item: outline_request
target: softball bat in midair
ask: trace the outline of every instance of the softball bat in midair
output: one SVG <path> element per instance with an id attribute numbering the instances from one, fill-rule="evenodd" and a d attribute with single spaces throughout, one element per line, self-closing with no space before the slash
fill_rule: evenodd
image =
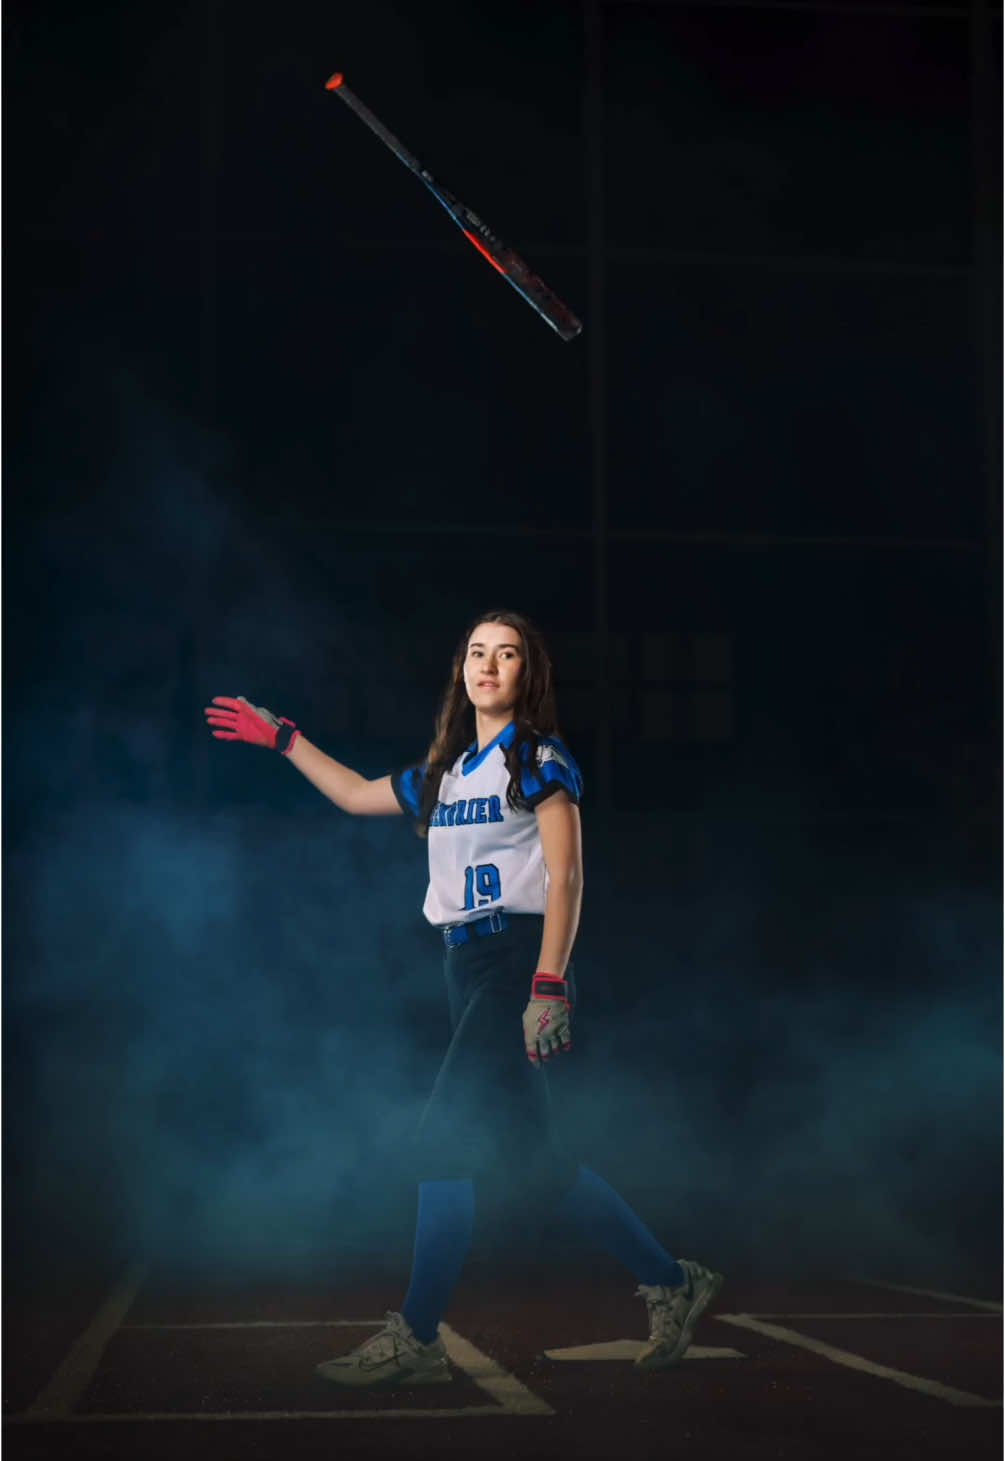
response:
<path id="1" fill-rule="evenodd" d="M 340 98 L 429 190 L 450 215 L 469 241 L 550 326 L 566 341 L 575 338 L 582 329 L 581 323 L 562 301 L 534 274 L 516 252 L 500 240 L 475 213 L 440 184 L 345 84 L 342 73 L 335 72 L 324 85 Z"/>

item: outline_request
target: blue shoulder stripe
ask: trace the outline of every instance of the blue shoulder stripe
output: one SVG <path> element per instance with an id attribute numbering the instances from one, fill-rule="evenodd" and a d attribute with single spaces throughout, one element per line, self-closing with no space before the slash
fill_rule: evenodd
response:
<path id="1" fill-rule="evenodd" d="M 425 763 L 419 766 L 413 766 L 391 773 L 391 785 L 396 798 L 404 813 L 418 819 L 421 807 L 421 789 L 425 768 Z"/>
<path id="2" fill-rule="evenodd" d="M 523 766 L 521 772 L 521 792 L 528 805 L 532 808 L 559 789 L 564 789 L 576 804 L 581 803 L 583 787 L 582 775 L 578 766 L 567 747 L 556 738 L 542 738 L 538 748 L 536 764 Z"/>

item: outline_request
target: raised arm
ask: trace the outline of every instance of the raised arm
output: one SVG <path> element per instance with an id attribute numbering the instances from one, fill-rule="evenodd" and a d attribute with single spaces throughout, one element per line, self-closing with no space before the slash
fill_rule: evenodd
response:
<path id="1" fill-rule="evenodd" d="M 297 736 L 286 757 L 318 790 L 342 810 L 355 815 L 401 815 L 401 808 L 393 791 L 390 775 L 374 780 L 368 780 L 319 749 L 301 733 Z"/>
<path id="2" fill-rule="evenodd" d="M 392 789 L 390 775 L 371 781 L 331 757 L 307 740 L 292 722 L 276 716 L 263 707 L 252 706 L 244 697 L 214 697 L 212 705 L 205 708 L 206 719 L 216 739 L 241 740 L 279 751 L 325 796 L 347 813 L 358 815 L 400 815 L 401 808 Z"/>

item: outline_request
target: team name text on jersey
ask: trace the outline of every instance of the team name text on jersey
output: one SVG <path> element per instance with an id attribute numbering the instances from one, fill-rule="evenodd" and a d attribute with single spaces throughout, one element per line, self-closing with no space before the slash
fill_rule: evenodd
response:
<path id="1" fill-rule="evenodd" d="M 501 798 L 494 796 L 466 799 L 462 798 L 447 804 L 437 802 L 430 819 L 429 827 L 450 827 L 477 824 L 503 822 L 504 818 L 501 808 Z"/>

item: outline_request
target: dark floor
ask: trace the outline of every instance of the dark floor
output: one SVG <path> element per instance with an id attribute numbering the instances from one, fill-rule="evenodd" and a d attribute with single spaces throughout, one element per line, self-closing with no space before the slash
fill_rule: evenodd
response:
<path id="1" fill-rule="evenodd" d="M 166 1458 L 280 1461 L 325 1456 L 429 1456 L 637 1458 L 684 1454 L 702 1461 L 855 1458 L 997 1457 L 1001 1454 L 1002 1308 L 992 1294 L 938 1292 L 930 1274 L 916 1286 L 929 1294 L 852 1281 L 757 1282 L 733 1273 L 698 1330 L 689 1357 L 675 1370 L 643 1376 L 625 1358 L 560 1359 L 545 1352 L 645 1336 L 645 1308 L 631 1283 L 608 1271 L 492 1272 L 483 1266 L 465 1275 L 448 1315 L 453 1385 L 392 1393 L 344 1392 L 314 1376 L 316 1362 L 357 1344 L 402 1296 L 399 1283 L 356 1276 L 321 1284 L 212 1282 L 133 1268 L 66 1287 L 60 1300 L 9 1293 L 5 1345 L 4 1440 L 9 1458 Z"/>

